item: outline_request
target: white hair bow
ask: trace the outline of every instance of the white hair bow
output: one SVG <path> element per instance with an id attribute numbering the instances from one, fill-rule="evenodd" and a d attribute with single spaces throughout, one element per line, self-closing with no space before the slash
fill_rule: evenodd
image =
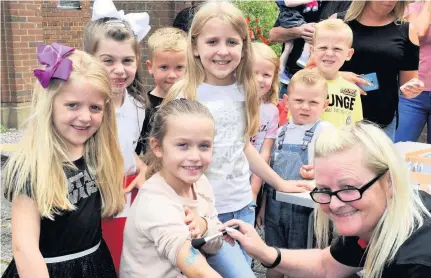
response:
<path id="1" fill-rule="evenodd" d="M 112 0 L 95 0 L 93 6 L 93 10 L 91 22 L 103 18 L 116 18 L 127 22 L 130 26 L 135 35 L 138 42 L 140 42 L 148 33 L 151 28 L 149 25 L 149 16 L 147 12 L 139 13 L 130 13 L 125 15 L 123 10 L 118 11 L 115 6 Z"/>

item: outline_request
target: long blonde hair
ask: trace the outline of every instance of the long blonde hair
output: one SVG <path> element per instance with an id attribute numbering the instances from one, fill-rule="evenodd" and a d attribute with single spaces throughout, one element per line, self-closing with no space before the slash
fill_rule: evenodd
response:
<path id="1" fill-rule="evenodd" d="M 277 106 L 279 98 L 278 96 L 279 84 L 278 86 L 279 81 L 278 74 L 280 60 L 276 54 L 272 49 L 272 48 L 265 44 L 260 42 L 252 42 L 252 47 L 255 57 L 260 57 L 268 61 L 273 64 L 274 68 L 273 77 L 272 83 L 269 92 L 262 96 L 262 100 L 265 102 L 270 102 Z"/>
<path id="2" fill-rule="evenodd" d="M 11 201 L 20 194 L 27 193 L 35 200 L 41 216 L 53 219 L 54 214 L 58 214 L 63 210 L 74 210 L 74 206 L 68 199 L 68 187 L 64 167 L 76 168 L 66 155 L 67 151 L 66 145 L 53 126 L 53 103 L 55 99 L 62 91 L 63 85 L 73 82 L 80 82 L 84 79 L 96 88 L 105 94 L 106 102 L 102 122 L 97 132 L 85 142 L 83 155 L 90 174 L 96 177 L 98 187 L 101 193 L 103 208 L 102 212 L 103 216 L 111 216 L 121 211 L 124 204 L 122 192 L 123 170 L 123 160 L 117 140 L 117 130 L 115 116 L 115 108 L 110 100 L 112 93 L 109 77 L 104 66 L 88 54 L 82 51 L 76 50 L 67 58 L 73 62 L 72 71 L 68 81 L 57 79 L 51 79 L 49 86 L 45 89 L 37 82 L 33 91 L 32 108 L 32 114 L 27 123 L 27 129 L 15 152 L 11 156 L 5 168 L 6 197 Z"/>
<path id="3" fill-rule="evenodd" d="M 417 191 L 412 187 L 408 178 L 407 167 L 401 160 L 392 142 L 381 129 L 370 123 L 358 122 L 349 126 L 340 128 L 322 131 L 315 143 L 315 158 L 326 157 L 355 148 L 361 147 L 364 152 L 364 166 L 378 173 L 388 170 L 391 179 L 393 192 L 391 197 L 387 193 L 387 207 L 380 220 L 374 229 L 368 246 L 364 269 L 366 278 L 380 278 L 384 267 L 392 261 L 399 248 L 409 237 L 413 232 L 424 224 L 425 219 L 431 217 L 428 211 L 421 201 Z M 318 206 L 315 217 L 315 228 L 318 247 L 327 246 L 330 228 L 328 217 Z"/>
<path id="4" fill-rule="evenodd" d="M 150 133 L 150 137 L 155 138 L 161 146 L 167 132 L 167 128 L 169 119 L 174 120 L 178 116 L 185 115 L 196 116 L 200 118 L 207 118 L 214 122 L 214 119 L 210 111 L 202 104 L 195 100 L 175 99 L 170 102 L 162 106 L 153 117 L 153 124 Z M 146 178 L 148 179 L 163 168 L 161 159 L 157 158 L 152 150 L 146 152 L 144 159 L 145 162 L 148 166 L 146 173 Z M 150 147 L 149 141 L 148 146 Z"/>
<path id="5" fill-rule="evenodd" d="M 358 1 L 354 0 L 356 1 L 352 1 L 350 6 L 346 13 L 344 20 L 348 22 L 359 19 L 362 15 L 363 11 L 366 6 L 370 1 Z M 397 2 L 394 8 L 391 12 L 390 15 L 392 15 L 396 17 L 396 21 L 399 22 L 403 22 L 404 20 L 404 13 L 405 9 L 410 2 L 408 1 L 397 1 Z"/>
<path id="6" fill-rule="evenodd" d="M 247 126 L 245 134 L 248 138 L 256 134 L 259 128 L 259 105 L 253 69 L 253 56 L 250 37 L 246 20 L 241 11 L 231 3 L 223 1 L 217 1 L 204 4 L 195 15 L 190 29 L 188 34 L 187 57 L 187 65 L 184 77 L 173 85 L 168 95 L 163 102 L 166 103 L 176 98 L 180 93 L 184 93 L 184 97 L 190 100 L 196 99 L 197 86 L 205 81 L 205 71 L 200 58 L 194 56 L 193 50 L 196 45 L 196 40 L 206 23 L 213 18 L 218 18 L 231 25 L 239 34 L 243 41 L 242 58 L 240 63 L 235 71 L 237 83 L 243 87 L 245 92 L 246 118 L 246 122 Z"/>

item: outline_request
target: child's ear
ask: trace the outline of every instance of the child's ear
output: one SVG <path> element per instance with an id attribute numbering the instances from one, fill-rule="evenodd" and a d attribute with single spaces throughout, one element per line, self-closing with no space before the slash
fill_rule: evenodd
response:
<path id="1" fill-rule="evenodd" d="M 327 97 L 324 104 L 324 107 L 325 111 L 328 106 L 329 104 L 329 100 Z"/>
<path id="2" fill-rule="evenodd" d="M 199 57 L 199 53 L 197 49 L 196 45 L 192 45 L 192 50 L 193 54 L 195 57 Z"/>
<path id="3" fill-rule="evenodd" d="M 150 74 L 153 74 L 152 67 L 152 62 L 149 60 L 148 59 L 145 63 Z"/>
<path id="4" fill-rule="evenodd" d="M 150 148 L 154 154 L 157 158 L 162 158 L 163 156 L 162 148 L 161 147 L 158 140 L 156 138 L 152 137 L 151 136 L 149 142 Z"/>
<path id="5" fill-rule="evenodd" d="M 348 51 L 348 54 L 346 58 L 346 61 L 350 61 L 354 53 L 354 49 L 352 48 L 351 47 Z"/>

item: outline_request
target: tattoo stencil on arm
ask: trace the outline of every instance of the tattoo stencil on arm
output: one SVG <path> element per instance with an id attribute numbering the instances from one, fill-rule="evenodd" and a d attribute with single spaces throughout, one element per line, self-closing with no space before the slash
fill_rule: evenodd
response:
<path id="1" fill-rule="evenodd" d="M 197 256 L 199 252 L 199 251 L 191 246 L 190 246 L 189 250 L 189 254 L 186 258 L 186 262 L 188 266 L 190 266 L 194 264 L 196 260 Z"/>

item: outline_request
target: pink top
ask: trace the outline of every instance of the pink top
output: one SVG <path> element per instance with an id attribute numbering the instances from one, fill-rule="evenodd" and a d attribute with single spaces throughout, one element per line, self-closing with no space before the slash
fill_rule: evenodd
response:
<path id="1" fill-rule="evenodd" d="M 258 132 L 255 136 L 250 139 L 254 147 L 260 152 L 265 138 L 275 139 L 277 135 L 277 132 L 279 120 L 279 115 L 278 108 L 274 104 L 270 103 L 266 103 L 262 102 L 260 106 L 260 128 Z"/>
<path id="2" fill-rule="evenodd" d="M 419 74 L 419 78 L 424 82 L 425 86 L 424 91 L 431 91 L 431 30 L 428 30 L 426 38 L 420 41 L 420 51 Z M 409 5 L 406 11 L 406 16 L 413 13 L 419 13 L 423 5 L 423 2 L 414 2 Z"/>

